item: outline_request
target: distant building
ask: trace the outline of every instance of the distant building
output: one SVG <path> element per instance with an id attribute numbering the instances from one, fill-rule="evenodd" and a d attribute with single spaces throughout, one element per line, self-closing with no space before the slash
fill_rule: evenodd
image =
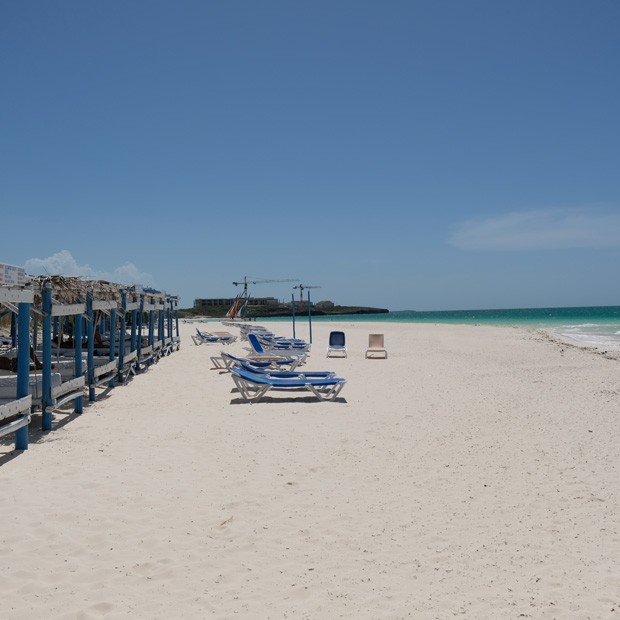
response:
<path id="1" fill-rule="evenodd" d="M 326 301 L 322 301 L 318 302 L 313 306 L 317 308 L 317 309 L 324 310 L 332 310 L 335 306 L 335 305 L 332 301 L 324 300 Z"/>
<path id="2" fill-rule="evenodd" d="M 222 306 L 231 306 L 235 300 L 231 298 L 211 298 L 207 299 L 194 299 L 194 308 L 196 309 L 205 307 Z"/>
<path id="3" fill-rule="evenodd" d="M 227 306 L 228 307 L 232 306 L 236 299 L 234 298 L 198 298 L 194 300 L 194 309 L 198 309 L 202 308 Z M 250 306 L 258 306 L 275 305 L 279 303 L 277 299 L 272 297 L 263 297 L 261 298 L 250 298 L 248 304 Z"/>
<path id="4" fill-rule="evenodd" d="M 264 297 L 260 298 L 250 298 L 248 304 L 250 306 L 259 306 L 272 305 L 276 305 L 280 303 L 278 299 L 273 297 Z"/>

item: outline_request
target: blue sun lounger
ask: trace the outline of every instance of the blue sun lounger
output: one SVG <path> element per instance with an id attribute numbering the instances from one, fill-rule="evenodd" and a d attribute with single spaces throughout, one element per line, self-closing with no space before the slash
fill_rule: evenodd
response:
<path id="1" fill-rule="evenodd" d="M 275 378 L 322 379 L 334 377 L 336 373 L 331 371 L 290 371 L 269 369 L 269 368 L 264 369 L 255 367 L 250 361 L 240 359 L 233 362 L 233 366 L 256 374 L 263 375 Z"/>
<path id="2" fill-rule="evenodd" d="M 294 340 L 270 336 L 266 336 L 260 332 L 255 334 L 258 339 L 264 347 L 274 349 L 296 349 L 305 351 L 309 351 L 310 345 L 300 340 Z"/>
<path id="3" fill-rule="evenodd" d="M 284 390 L 309 390 L 321 401 L 333 401 L 339 394 L 346 383 L 346 379 L 337 377 L 321 378 L 276 378 L 251 372 L 238 367 L 234 366 L 231 369 L 232 378 L 245 402 L 256 403 L 271 389 Z"/>
<path id="4" fill-rule="evenodd" d="M 218 343 L 227 345 L 232 343 L 236 340 L 236 336 L 229 334 L 224 335 L 223 333 L 218 334 L 214 333 L 202 332 L 196 328 L 197 334 L 192 336 L 192 338 L 197 345 L 205 343 L 212 344 Z"/>
<path id="5" fill-rule="evenodd" d="M 295 356 L 299 357 L 304 361 L 306 357 L 306 352 L 302 350 L 292 349 L 266 349 L 264 348 L 255 334 L 249 333 L 247 337 L 253 351 L 248 357 L 283 357 L 288 356 L 292 357 Z"/>
<path id="6" fill-rule="evenodd" d="M 248 364 L 254 368 L 266 370 L 269 369 L 276 370 L 278 369 L 283 370 L 292 371 L 298 366 L 301 361 L 299 357 L 286 357 L 262 360 L 261 359 L 241 358 L 235 356 L 229 353 L 222 351 L 219 356 L 212 356 L 211 359 L 215 369 L 230 370 L 232 365 L 242 365 L 242 363 Z"/>

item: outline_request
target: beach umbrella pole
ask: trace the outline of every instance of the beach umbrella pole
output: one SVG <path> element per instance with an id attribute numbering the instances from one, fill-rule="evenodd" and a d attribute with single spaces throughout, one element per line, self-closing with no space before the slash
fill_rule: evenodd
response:
<path id="1" fill-rule="evenodd" d="M 308 311 L 309 333 L 309 343 L 312 344 L 312 326 L 311 309 L 310 294 L 309 290 L 307 294 L 308 307 Z"/>

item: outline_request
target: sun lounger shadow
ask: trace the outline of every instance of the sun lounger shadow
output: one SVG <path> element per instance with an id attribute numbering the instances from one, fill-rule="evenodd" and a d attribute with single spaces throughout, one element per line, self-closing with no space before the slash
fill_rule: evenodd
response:
<path id="1" fill-rule="evenodd" d="M 337 397 L 330 401 L 322 401 L 313 396 L 308 394 L 307 390 L 300 390 L 300 393 L 304 394 L 303 396 L 295 397 L 290 396 L 291 392 L 289 389 L 287 392 L 289 396 L 282 397 L 276 396 L 264 396 L 257 402 L 251 403 L 256 405 L 273 403 L 284 404 L 315 404 L 322 402 L 329 402 L 346 404 L 347 400 L 341 396 Z M 231 399 L 230 404 L 233 405 L 246 405 L 249 403 L 240 396 L 239 397 Z M 232 393 L 239 394 L 239 390 L 235 388 L 230 392 Z"/>

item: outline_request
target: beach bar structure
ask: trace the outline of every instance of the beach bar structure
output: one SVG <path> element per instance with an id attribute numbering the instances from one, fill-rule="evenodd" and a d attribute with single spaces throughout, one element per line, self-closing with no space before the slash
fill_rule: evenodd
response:
<path id="1" fill-rule="evenodd" d="M 12 344 L 17 348 L 17 368 L 16 379 L 14 383 L 14 399 L 10 393 L 13 386 L 8 385 L 8 393 L 5 398 L 4 389 L 0 395 L 0 437 L 15 433 L 15 448 L 19 450 L 26 450 L 28 446 L 28 427 L 31 417 L 32 398 L 30 394 L 30 311 L 34 296 L 32 291 L 16 286 L 0 286 L 0 306 L 12 313 Z"/>
<path id="2" fill-rule="evenodd" d="M 18 356 L 17 373 L 6 371 L 8 376 L 0 376 L 0 436 L 15 432 L 17 449 L 27 449 L 28 427 L 33 409 L 41 408 L 42 430 L 51 431 L 54 411 L 72 401 L 75 414 L 82 414 L 86 392 L 89 401 L 96 400 L 96 387 L 112 388 L 118 383 L 125 384 L 129 378 L 180 347 L 178 312 L 178 298 L 162 292 L 135 286 L 128 287 L 108 282 L 61 276 L 32 277 L 21 287 L 0 287 L 0 308 L 11 315 L 11 336 L 8 348 Z"/>
<path id="3" fill-rule="evenodd" d="M 42 430 L 47 431 L 52 429 L 53 411 L 69 402 L 73 402 L 74 412 L 80 415 L 83 411 L 83 402 L 86 379 L 92 376 L 92 359 L 85 376 L 83 345 L 85 332 L 89 333 L 92 325 L 87 312 L 90 301 L 87 288 L 76 278 L 65 278 L 61 276 L 50 276 L 32 280 L 35 292 L 36 310 L 42 317 L 41 339 L 42 377 Z M 65 342 L 65 335 L 69 335 L 69 340 Z M 34 332 L 38 332 L 36 321 Z"/>
<path id="4" fill-rule="evenodd" d="M 144 370 L 164 356 L 169 354 L 179 349 L 180 345 L 178 311 L 178 298 L 153 289 L 139 289 L 138 319 L 137 330 L 138 334 L 136 370 L 140 371 Z"/>

